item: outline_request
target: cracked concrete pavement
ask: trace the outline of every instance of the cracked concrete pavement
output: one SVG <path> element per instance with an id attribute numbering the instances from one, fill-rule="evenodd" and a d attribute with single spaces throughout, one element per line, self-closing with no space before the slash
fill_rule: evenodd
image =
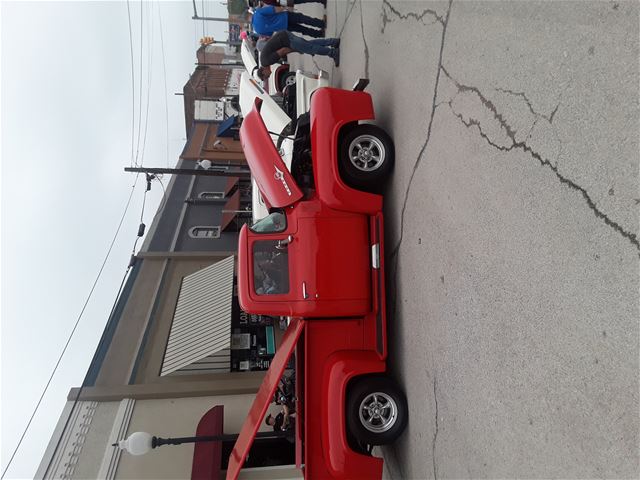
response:
<path id="1" fill-rule="evenodd" d="M 390 301 L 390 367 L 408 394 L 410 424 L 400 441 L 379 451 L 386 459 L 385 478 L 639 478 L 639 463 L 639 221 L 640 205 L 639 172 L 639 3 L 622 1 L 560 2 L 328 0 L 328 34 L 342 37 L 340 69 L 327 59 L 291 55 L 291 63 L 311 71 L 319 66 L 330 72 L 332 85 L 349 88 L 359 76 L 369 76 L 378 124 L 388 130 L 396 144 L 396 168 L 385 195 L 388 282 Z M 319 15 L 318 5 L 303 5 L 300 10 Z"/>

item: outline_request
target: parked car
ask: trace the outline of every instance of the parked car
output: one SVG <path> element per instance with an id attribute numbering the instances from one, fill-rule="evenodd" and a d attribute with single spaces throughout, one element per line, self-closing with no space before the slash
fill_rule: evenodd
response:
<path id="1" fill-rule="evenodd" d="M 244 117 L 250 113 L 256 98 L 262 99 L 262 117 L 271 137 L 287 168 L 291 168 L 294 146 L 292 135 L 297 124 L 298 111 L 301 116 L 309 110 L 311 96 L 317 89 L 328 85 L 328 77 L 326 72 L 320 71 L 318 75 L 314 75 L 298 70 L 296 74 L 297 82 L 286 87 L 284 96 L 278 95 L 271 95 L 247 72 L 243 72 L 241 76 L 239 94 L 239 100 L 241 112 Z M 268 208 L 254 181 L 252 187 L 252 219 L 254 223 L 268 215 Z M 286 111 L 291 112 L 291 117 Z"/>
<path id="2" fill-rule="evenodd" d="M 387 348 L 384 249 L 383 200 L 378 191 L 392 170 L 394 159 L 394 143 L 383 130 L 367 122 L 375 119 L 371 96 L 363 91 L 362 82 L 356 91 L 322 88 L 312 95 L 310 111 L 298 120 L 295 135 L 296 152 L 289 169 L 277 151 L 264 119 L 264 100 L 256 98 L 252 111 L 245 116 L 240 135 L 246 158 L 260 191 L 270 207 L 270 214 L 251 227 L 243 226 L 239 236 L 238 259 L 238 294 L 241 308 L 248 313 L 290 317 L 290 323 L 242 428 L 228 463 L 227 480 L 237 479 L 287 364 L 295 350 L 297 404 L 295 430 L 296 464 L 306 479 L 381 479 L 383 459 L 371 455 L 372 446 L 393 442 L 404 430 L 408 419 L 407 399 L 396 383 L 386 373 Z"/>

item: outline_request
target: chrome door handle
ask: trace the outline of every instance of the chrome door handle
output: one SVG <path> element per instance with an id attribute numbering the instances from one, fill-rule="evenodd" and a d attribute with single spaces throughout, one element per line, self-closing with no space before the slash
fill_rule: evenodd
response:
<path id="1" fill-rule="evenodd" d="M 302 284 L 302 293 L 303 299 L 308 299 L 309 297 L 308 293 L 306 289 L 306 282 L 303 281 Z"/>
<path id="2" fill-rule="evenodd" d="M 290 244 L 293 240 L 293 236 L 289 234 L 287 238 L 282 240 L 278 240 L 277 245 L 276 243 L 275 248 L 280 250 L 284 250 L 288 244 Z"/>

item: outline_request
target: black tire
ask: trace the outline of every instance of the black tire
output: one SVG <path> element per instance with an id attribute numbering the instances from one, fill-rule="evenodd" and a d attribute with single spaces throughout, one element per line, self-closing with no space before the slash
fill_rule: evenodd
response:
<path id="1" fill-rule="evenodd" d="M 287 73 L 282 74 L 279 79 L 278 86 L 281 92 L 283 92 L 284 91 L 286 86 L 290 85 L 294 85 L 296 81 L 296 73 L 294 72 L 285 72 Z"/>
<path id="2" fill-rule="evenodd" d="M 408 408 L 406 398 L 404 394 L 393 380 L 385 376 L 367 376 L 356 380 L 349 390 L 347 401 L 347 427 L 349 431 L 359 442 L 371 445 L 384 445 L 394 442 L 404 430 L 408 421 Z"/>
<path id="3" fill-rule="evenodd" d="M 395 154 L 393 141 L 385 131 L 375 125 L 363 124 L 354 127 L 344 135 L 341 141 L 339 154 L 343 178 L 347 184 L 355 188 L 371 191 L 378 191 L 393 169 Z"/>

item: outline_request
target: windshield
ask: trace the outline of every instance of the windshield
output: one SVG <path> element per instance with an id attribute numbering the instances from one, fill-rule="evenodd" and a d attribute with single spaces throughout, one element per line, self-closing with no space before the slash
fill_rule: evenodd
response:
<path id="1" fill-rule="evenodd" d="M 286 217 L 281 211 L 277 211 L 272 213 L 266 217 L 260 220 L 256 223 L 250 227 L 253 232 L 260 233 L 275 233 L 284 231 L 286 228 Z"/>

